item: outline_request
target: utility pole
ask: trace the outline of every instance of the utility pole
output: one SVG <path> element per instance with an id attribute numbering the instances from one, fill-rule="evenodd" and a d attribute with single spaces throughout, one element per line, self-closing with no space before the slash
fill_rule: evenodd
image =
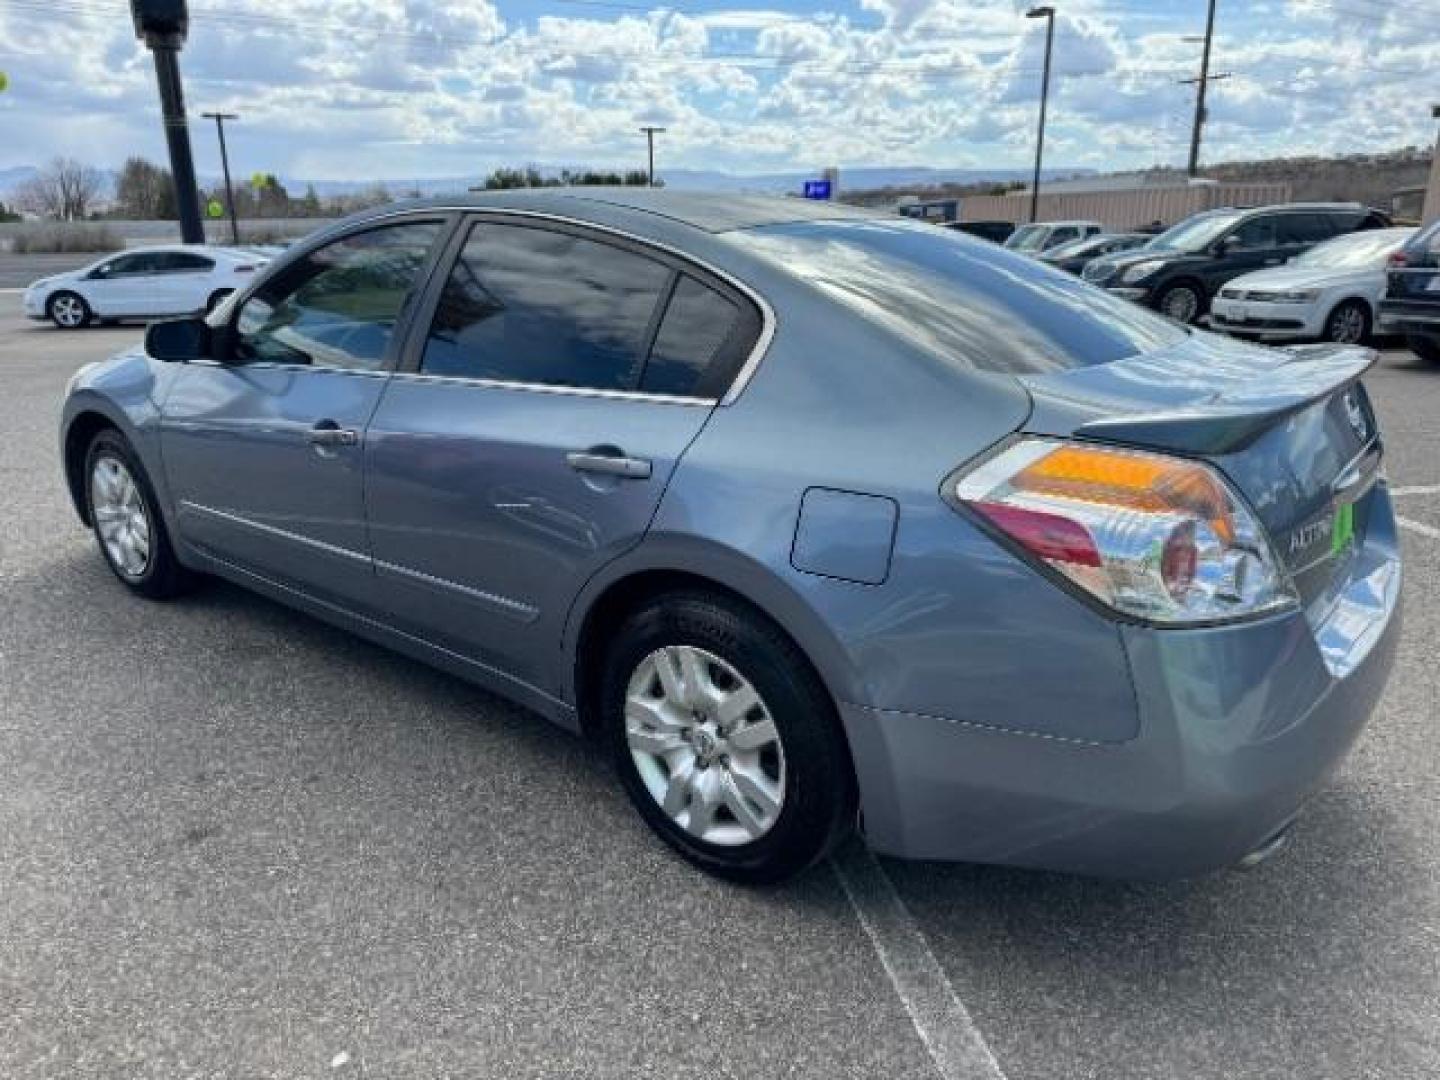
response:
<path id="1" fill-rule="evenodd" d="M 240 243 L 236 205 L 231 180 L 224 130 L 224 120 L 239 120 L 238 114 L 218 112 L 204 112 L 201 117 L 215 120 L 222 160 L 222 167 L 232 229 L 232 241 L 237 247 Z"/>
<path id="2" fill-rule="evenodd" d="M 1196 103 L 1188 168 L 1188 176 L 1194 179 L 1198 175 L 1200 151 L 1203 128 L 1208 118 L 1206 102 L 1208 83 L 1232 77 L 1230 73 L 1210 74 L 1210 69 L 1217 4 L 1217 0 L 1209 0 L 1206 31 L 1204 35 L 1201 72 L 1197 79 L 1181 80 L 1182 85 L 1197 85 Z"/>
<path id="3" fill-rule="evenodd" d="M 130 0 L 136 33 L 153 53 L 182 234 L 185 243 L 203 244 L 205 240 L 186 117 L 178 58 L 188 32 L 188 12 L 184 0 Z"/>
<path id="4" fill-rule="evenodd" d="M 1045 132 L 1050 84 L 1055 18 L 1055 9 L 1051 6 L 1043 6 L 1029 9 L 1025 16 L 1030 19 L 1046 18 L 1047 23 L 1043 79 L 1035 164 L 1031 198 L 1030 217 L 1031 224 L 1037 221 L 1043 157 Z"/>
<path id="5" fill-rule="evenodd" d="M 655 187 L 654 144 L 654 135 L 665 132 L 667 128 L 654 126 L 642 126 L 639 130 L 647 136 L 648 150 L 648 182 L 650 187 Z"/>

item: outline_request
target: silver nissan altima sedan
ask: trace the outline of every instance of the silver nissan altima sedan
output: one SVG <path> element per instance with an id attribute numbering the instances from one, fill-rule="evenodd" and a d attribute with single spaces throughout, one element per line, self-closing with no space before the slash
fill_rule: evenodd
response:
<path id="1" fill-rule="evenodd" d="M 932 226 L 796 200 L 578 188 L 395 206 L 349 219 L 293 248 L 207 318 L 153 324 L 144 346 L 82 369 L 69 386 L 60 432 L 68 491 L 117 579 L 141 598 L 169 598 L 205 575 L 220 576 L 482 684 L 605 746 L 638 812 L 660 837 L 705 870 L 750 882 L 781 879 L 811 864 L 854 827 L 881 853 L 1132 876 L 1187 876 L 1266 857 L 1359 735 L 1384 686 L 1398 635 L 1401 567 L 1376 418 L 1361 380 L 1375 354 L 1349 346 L 1268 350 L 1185 328 L 1023 256 Z"/>

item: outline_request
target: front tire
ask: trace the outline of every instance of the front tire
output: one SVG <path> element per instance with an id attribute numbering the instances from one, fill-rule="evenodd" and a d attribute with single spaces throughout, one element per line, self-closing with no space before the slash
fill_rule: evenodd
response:
<path id="1" fill-rule="evenodd" d="M 151 599 L 168 599 L 191 588 L 194 576 L 179 564 L 158 507 L 158 501 L 145 470 L 127 441 L 116 430 L 103 430 L 94 437 L 87 452 L 85 464 L 85 488 L 90 522 L 102 555 L 115 576 L 133 592 Z"/>
<path id="2" fill-rule="evenodd" d="M 715 595 L 688 591 L 655 597 L 628 616 L 612 640 L 601 678 L 599 701 L 603 734 L 632 803 L 650 827 L 692 863 L 713 874 L 747 883 L 769 883 L 795 876 L 824 856 L 854 823 L 856 800 L 852 766 L 833 702 L 805 657 L 783 632 L 746 605 Z"/>
<path id="3" fill-rule="evenodd" d="M 1324 332 L 1324 340 L 1338 344 L 1357 345 L 1362 344 L 1369 339 L 1372 329 L 1372 318 L 1368 306 L 1360 300 L 1349 300 L 1341 303 L 1331 312 L 1326 322 Z"/>
<path id="4" fill-rule="evenodd" d="M 89 323 L 93 314 L 85 300 L 75 292 L 63 291 L 57 293 L 48 300 L 46 309 L 49 317 L 56 327 L 63 330 L 81 329 Z"/>
<path id="5" fill-rule="evenodd" d="M 1161 313 L 1174 320 L 1186 325 L 1193 325 L 1204 310 L 1204 298 L 1199 288 L 1187 283 L 1181 283 L 1166 287 L 1157 297 L 1156 307 Z"/>

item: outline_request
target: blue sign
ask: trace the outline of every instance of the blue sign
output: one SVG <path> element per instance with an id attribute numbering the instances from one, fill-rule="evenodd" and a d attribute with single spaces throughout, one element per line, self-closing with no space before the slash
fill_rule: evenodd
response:
<path id="1" fill-rule="evenodd" d="M 828 200 L 832 198 L 832 182 L 828 180 L 816 180 L 812 181 L 805 181 L 803 185 L 803 195 L 805 199 Z"/>

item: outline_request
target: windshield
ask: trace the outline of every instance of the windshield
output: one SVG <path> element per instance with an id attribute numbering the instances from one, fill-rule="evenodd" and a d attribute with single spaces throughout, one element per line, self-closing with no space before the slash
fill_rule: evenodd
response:
<path id="1" fill-rule="evenodd" d="M 1084 255 L 1103 246 L 1109 238 L 1101 236 L 1095 236 L 1068 241 L 1048 250 L 1045 254 L 1046 258 L 1052 260 Z"/>
<path id="2" fill-rule="evenodd" d="M 1004 246 L 1012 250 L 1031 251 L 1040 249 L 1049 232 L 1048 226 L 1034 224 L 1020 227 L 1007 241 Z"/>
<path id="3" fill-rule="evenodd" d="M 1176 250 L 1193 253 L 1204 250 L 1240 220 L 1243 215 L 1239 212 L 1225 212 L 1193 216 L 1183 221 L 1153 239 L 1147 246 L 1152 249 Z"/>
<path id="4" fill-rule="evenodd" d="M 1154 313 L 1034 260 L 952 231 L 901 221 L 826 221 L 762 227 L 731 233 L 734 242 L 860 315 L 935 355 L 943 363 L 965 369 L 1021 374 L 1047 372 L 1103 364 L 1163 349 L 1185 340 L 1188 331 Z"/>
<path id="5" fill-rule="evenodd" d="M 1349 234 L 1318 245 L 1294 260 L 1296 266 L 1340 269 L 1372 267 L 1381 269 L 1390 255 L 1401 247 L 1414 230 L 1384 230 Z"/>

